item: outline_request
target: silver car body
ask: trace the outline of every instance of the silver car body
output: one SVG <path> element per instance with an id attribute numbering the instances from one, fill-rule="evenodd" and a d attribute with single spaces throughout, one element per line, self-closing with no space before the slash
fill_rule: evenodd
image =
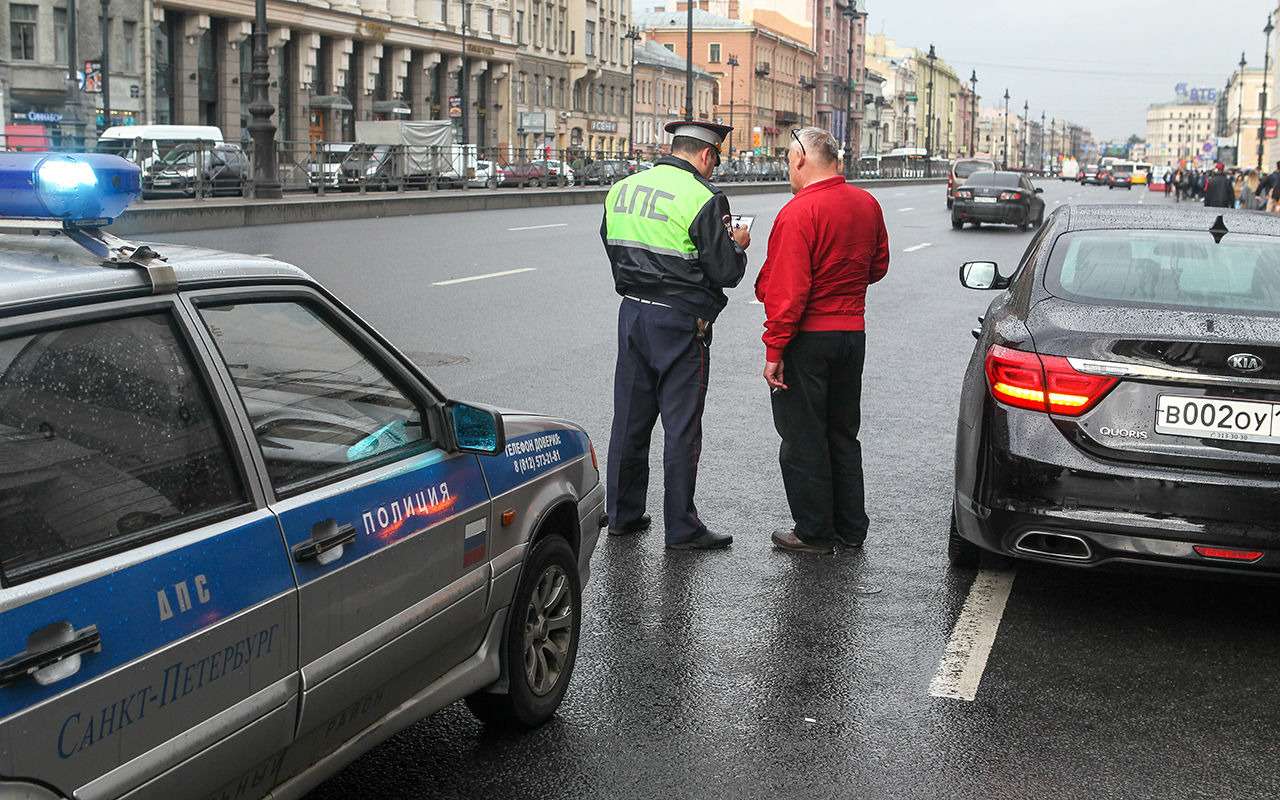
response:
<path id="1" fill-rule="evenodd" d="M 427 449 L 281 498 L 275 495 L 245 407 L 198 311 L 206 304 L 295 299 L 323 307 L 341 334 L 429 405 L 444 399 L 421 372 L 373 330 L 298 269 L 274 260 L 158 244 L 177 278 L 177 289 L 156 293 L 142 270 L 106 268 L 64 238 L 0 236 L 0 345 L 16 336 L 131 314 L 164 315 L 181 332 L 214 407 L 248 494 L 244 505 L 223 518 L 111 551 L 52 564 L 29 578 L 0 581 L 0 661 L 55 641 L 80 641 L 92 629 L 100 644 L 0 687 L 0 796 L 103 798 L 289 798 L 301 796 L 380 741 L 449 703 L 479 690 L 504 691 L 500 644 L 525 557 L 541 536 L 562 535 L 574 549 L 585 584 L 603 513 L 603 490 L 590 441 L 582 429 L 567 421 L 530 414 L 502 412 L 506 446 L 495 456 Z M 318 561 L 294 557 L 313 538 L 316 518 L 354 528 L 355 538 Z M 7 472 L 31 467 L 0 463 L 0 492 Z"/>

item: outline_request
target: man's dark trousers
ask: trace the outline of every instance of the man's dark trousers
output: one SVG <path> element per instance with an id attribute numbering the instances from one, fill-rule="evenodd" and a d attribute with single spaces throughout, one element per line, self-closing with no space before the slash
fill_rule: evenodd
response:
<path id="1" fill-rule="evenodd" d="M 618 350 L 614 388 L 614 413 L 607 469 L 607 511 L 611 526 L 620 527 L 637 520 L 645 511 L 649 474 L 649 446 L 653 427 L 660 414 L 664 430 L 664 517 L 667 543 L 685 542 L 706 530 L 697 515 L 694 498 L 702 441 L 702 422 L 709 368 L 709 339 L 697 338 L 695 317 L 676 309 L 626 298 L 620 304 L 618 324 Z"/>
<path id="2" fill-rule="evenodd" d="M 776 428 L 782 439 L 779 458 L 784 486 L 795 525 L 796 536 L 804 541 L 825 544 L 837 536 L 847 544 L 863 542 L 870 522 L 865 511 L 861 448 L 857 437 L 860 424 L 861 381 L 865 354 L 865 332 L 799 332 L 783 351 L 784 381 L 790 388 L 772 393 L 772 408 Z"/>

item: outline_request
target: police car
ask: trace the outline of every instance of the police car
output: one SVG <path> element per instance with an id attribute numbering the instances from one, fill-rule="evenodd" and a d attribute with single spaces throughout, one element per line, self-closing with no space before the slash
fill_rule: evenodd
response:
<path id="1" fill-rule="evenodd" d="M 386 340 L 299 269 L 277 261 L 186 247 L 127 243 L 101 229 L 139 193 L 139 170 L 113 155 L 0 154 L 0 434 L 0 798 L 296 798 L 392 734 L 460 697 L 486 723 L 533 727 L 555 713 L 571 677 L 578 645 L 582 590 L 602 519 L 603 495 L 594 450 L 584 430 L 567 421 L 452 402 Z"/>

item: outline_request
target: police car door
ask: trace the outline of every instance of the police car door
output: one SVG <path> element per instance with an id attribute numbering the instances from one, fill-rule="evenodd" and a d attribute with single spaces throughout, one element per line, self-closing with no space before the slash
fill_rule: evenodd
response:
<path id="1" fill-rule="evenodd" d="M 6 780 L 39 782 L 80 797 L 204 797 L 268 754 L 282 751 L 291 740 L 297 712 L 296 587 L 274 517 L 246 472 L 249 449 L 225 412 L 231 402 L 209 379 L 208 364 L 173 298 L 147 299 L 0 320 L 0 690 L 0 797 Z"/>
<path id="2" fill-rule="evenodd" d="M 375 721 L 477 649 L 485 629 L 489 495 L 475 456 L 441 450 L 443 416 L 428 386 L 364 326 L 318 292 L 298 287 L 216 291 L 192 297 L 243 401 L 294 567 L 300 594 L 300 657 L 304 695 L 298 739 L 285 763 L 284 776 L 302 769 Z"/>

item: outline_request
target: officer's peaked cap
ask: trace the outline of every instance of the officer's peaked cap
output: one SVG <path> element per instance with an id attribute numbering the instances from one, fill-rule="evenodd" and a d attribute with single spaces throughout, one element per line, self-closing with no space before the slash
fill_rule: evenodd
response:
<path id="1" fill-rule="evenodd" d="M 675 121 L 667 123 L 664 127 L 665 131 L 673 135 L 693 138 L 707 143 L 718 148 L 733 128 L 727 125 L 697 121 Z"/>

